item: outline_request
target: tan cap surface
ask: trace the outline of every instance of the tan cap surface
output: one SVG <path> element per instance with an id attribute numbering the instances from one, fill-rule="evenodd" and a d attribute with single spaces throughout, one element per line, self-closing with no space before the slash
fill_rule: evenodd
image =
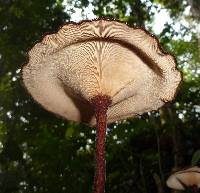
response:
<path id="1" fill-rule="evenodd" d="M 177 172 L 171 175 L 167 180 L 167 186 L 173 189 L 180 190 L 185 190 L 185 188 L 184 186 L 188 187 L 193 186 L 198 186 L 196 187 L 200 188 L 200 168 L 198 167 L 193 167 L 191 168 Z"/>
<path id="2" fill-rule="evenodd" d="M 29 52 L 29 62 L 23 68 L 23 81 L 27 89 L 34 99 L 40 103 L 46 109 L 70 120 L 86 123 L 90 125 L 95 125 L 94 113 L 89 101 L 95 96 L 99 94 L 107 95 L 111 97 L 112 103 L 108 110 L 108 123 L 134 116 L 152 110 L 156 110 L 165 103 L 173 99 L 181 79 L 181 74 L 176 68 L 176 63 L 174 57 L 169 54 L 165 54 L 159 47 L 157 39 L 142 29 L 132 28 L 122 23 L 116 21 L 102 20 L 95 20 L 82 22 L 78 24 L 65 24 L 57 33 L 45 36 L 41 42 L 36 44 Z"/>

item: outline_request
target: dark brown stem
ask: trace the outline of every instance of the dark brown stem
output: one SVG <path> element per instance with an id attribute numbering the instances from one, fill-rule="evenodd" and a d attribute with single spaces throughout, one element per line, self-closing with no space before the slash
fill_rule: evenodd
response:
<path id="1" fill-rule="evenodd" d="M 193 193 L 198 193 L 199 191 L 199 190 L 198 186 L 194 185 L 191 187 Z"/>
<path id="2" fill-rule="evenodd" d="M 95 162 L 96 162 L 95 166 L 96 166 L 95 170 L 94 185 L 94 189 L 93 193 L 104 193 L 105 189 L 106 172 L 105 153 L 106 130 L 107 126 L 107 115 L 106 115 L 108 107 L 111 103 L 111 98 L 105 95 L 97 95 L 91 101 L 93 105 L 95 110 L 95 114 L 97 123 L 96 136 L 96 147 Z"/>

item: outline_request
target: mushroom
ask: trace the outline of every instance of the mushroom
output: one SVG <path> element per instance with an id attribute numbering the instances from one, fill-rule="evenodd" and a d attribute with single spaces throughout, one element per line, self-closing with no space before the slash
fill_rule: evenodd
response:
<path id="1" fill-rule="evenodd" d="M 195 166 L 181 171 L 179 171 L 171 175 L 167 180 L 167 182 L 166 182 L 168 187 L 177 190 L 181 190 L 192 189 L 193 192 L 198 192 L 198 188 L 200 188 L 200 168 Z"/>
<path id="2" fill-rule="evenodd" d="M 69 120 L 84 123 L 92 127 L 96 125 L 97 129 L 96 140 L 96 166 L 94 188 L 94 193 L 103 193 L 105 182 L 105 148 L 106 124 L 142 114 L 149 111 L 156 110 L 173 99 L 181 80 L 181 74 L 176 68 L 176 62 L 174 57 L 162 50 L 157 39 L 143 29 L 130 27 L 123 23 L 111 20 L 97 19 L 98 20 L 84 21 L 77 23 L 71 23 L 63 25 L 57 33 L 47 35 L 29 51 L 29 61 L 23 68 L 22 73 L 23 81 L 26 88 L 33 98 L 49 111 L 53 112 Z"/>

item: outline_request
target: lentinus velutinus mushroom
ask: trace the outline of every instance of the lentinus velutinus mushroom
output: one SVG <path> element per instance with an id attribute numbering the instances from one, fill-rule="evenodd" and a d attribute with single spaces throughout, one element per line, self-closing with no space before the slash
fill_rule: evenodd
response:
<path id="1" fill-rule="evenodd" d="M 185 190 L 190 189 L 192 192 L 197 193 L 200 187 L 200 168 L 196 166 L 194 167 L 193 167 L 176 172 L 169 177 L 166 182 L 168 187 L 177 190 Z"/>
<path id="2" fill-rule="evenodd" d="M 115 21 L 99 19 L 100 20 L 84 21 L 77 23 L 71 23 L 63 25 L 57 33 L 47 35 L 29 51 L 29 61 L 23 68 L 22 73 L 24 85 L 35 100 L 41 104 L 44 108 L 65 118 L 71 120 L 84 123 L 92 127 L 96 126 L 97 131 L 96 136 L 96 164 L 94 186 L 94 193 L 103 193 L 105 184 L 105 143 L 107 123 L 111 123 L 120 120 L 139 115 L 149 111 L 156 110 L 174 98 L 178 86 L 181 80 L 180 72 L 176 68 L 175 58 L 161 49 L 157 39 L 143 29 L 130 27 L 123 23 Z"/>

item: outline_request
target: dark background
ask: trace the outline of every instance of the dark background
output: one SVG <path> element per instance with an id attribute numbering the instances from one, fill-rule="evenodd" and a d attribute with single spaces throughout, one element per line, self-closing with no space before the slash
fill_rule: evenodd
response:
<path id="1" fill-rule="evenodd" d="M 92 189 L 94 170 L 94 151 L 95 129 L 61 119 L 46 111 L 36 104 L 26 92 L 21 83 L 20 70 L 23 64 L 27 62 L 27 52 L 44 33 L 54 31 L 66 21 L 70 21 L 70 16 L 77 8 L 82 10 L 82 18 L 88 18 L 85 9 L 91 3 L 87 0 L 65 1 L 65 8 L 61 0 L 0 0 L 0 7 L 0 193 L 91 193 Z M 166 9 L 170 15 L 172 22 L 166 22 L 164 28 L 161 33 L 157 35 L 164 49 L 176 55 L 178 67 L 183 72 L 183 82 L 174 102 L 165 106 L 158 111 L 146 114 L 134 119 L 129 119 L 120 123 L 110 125 L 107 137 L 106 155 L 107 163 L 107 175 L 106 192 L 113 193 L 167 193 L 171 191 L 166 187 L 165 182 L 171 172 L 182 168 L 200 164 L 200 51 L 200 29 L 198 29 L 200 18 L 200 0 L 175 0 L 171 1 L 165 0 L 92 0 L 93 12 L 97 17 L 101 16 L 115 18 L 133 25 L 142 26 L 153 33 L 154 15 L 162 9 Z M 180 31 L 174 27 L 177 23 L 181 24 L 181 20 L 187 20 L 188 26 L 181 25 Z M 189 14 L 185 14 L 185 9 L 190 6 Z M 190 40 L 185 39 L 189 34 Z"/>

